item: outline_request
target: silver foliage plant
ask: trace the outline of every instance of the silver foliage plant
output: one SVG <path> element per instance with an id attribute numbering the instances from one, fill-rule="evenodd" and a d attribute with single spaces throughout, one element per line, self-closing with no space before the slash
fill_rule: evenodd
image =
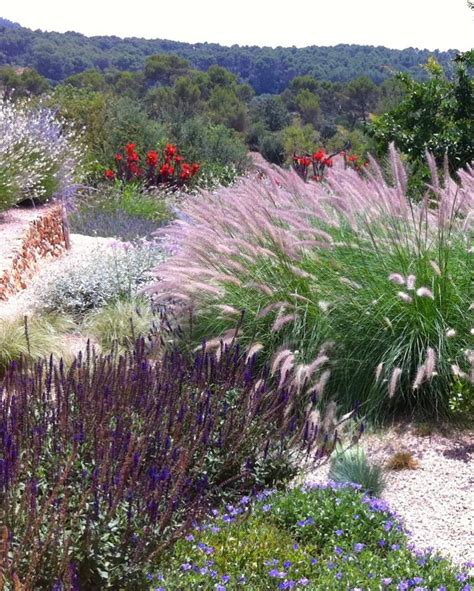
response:
<path id="1" fill-rule="evenodd" d="M 263 355 L 280 381 L 321 398 L 328 387 L 349 409 L 358 398 L 367 403 L 367 409 L 382 415 L 389 405 L 444 413 L 453 384 L 463 383 L 471 392 L 474 379 L 472 238 L 474 201 L 474 170 L 471 166 L 458 172 L 458 183 L 446 171 L 440 176 L 432 156 L 426 155 L 433 177 L 421 202 L 413 202 L 407 195 L 408 176 L 400 156 L 392 145 L 390 152 L 390 171 L 387 175 L 373 158 L 364 179 L 353 171 L 335 167 L 325 183 L 305 183 L 293 172 L 262 164 L 256 174 L 233 186 L 186 202 L 180 220 L 163 230 L 172 256 L 156 268 L 156 281 L 151 289 L 156 300 L 185 315 L 190 306 L 195 310 L 195 329 L 201 338 L 215 336 L 208 348 L 235 337 L 234 328 L 242 310 L 246 311 L 237 337 L 251 354 Z"/>

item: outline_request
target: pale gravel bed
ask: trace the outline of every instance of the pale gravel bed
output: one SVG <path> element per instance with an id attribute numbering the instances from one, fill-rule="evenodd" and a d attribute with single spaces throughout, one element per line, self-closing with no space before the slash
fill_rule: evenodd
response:
<path id="1" fill-rule="evenodd" d="M 370 462 L 381 464 L 384 468 L 386 484 L 382 497 L 403 520 L 406 527 L 411 533 L 412 540 L 418 549 L 431 548 L 458 564 L 474 561 L 474 430 L 466 430 L 447 433 L 436 432 L 428 436 L 420 436 L 410 424 L 386 430 L 383 434 L 363 436 L 361 444 L 366 451 Z M 396 471 L 388 470 L 385 465 L 389 457 L 399 450 L 410 451 L 419 462 L 419 469 Z M 299 480 L 307 482 L 323 482 L 327 481 L 328 463 L 315 469 L 305 472 Z"/>

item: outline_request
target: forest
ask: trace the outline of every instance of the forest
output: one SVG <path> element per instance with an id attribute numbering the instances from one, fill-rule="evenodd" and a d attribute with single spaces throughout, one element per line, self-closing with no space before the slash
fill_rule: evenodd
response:
<path id="1" fill-rule="evenodd" d="M 54 32 L 34 31 L 0 18 L 0 65 L 10 64 L 32 67 L 52 82 L 59 82 L 70 76 L 92 68 L 100 70 L 139 71 L 143 68 L 147 58 L 155 54 L 175 54 L 187 60 L 194 68 L 206 71 L 211 65 L 218 65 L 227 69 L 238 77 L 239 81 L 249 83 L 257 94 L 267 93 L 276 94 L 281 93 L 295 76 L 309 75 L 319 80 L 344 83 L 365 74 L 378 85 L 398 71 L 406 72 L 418 79 L 427 78 L 420 66 L 432 55 L 449 72 L 452 59 L 456 56 L 456 50 L 431 52 L 422 49 L 410 48 L 399 50 L 383 47 L 348 45 L 343 44 L 332 47 L 319 47 L 316 34 L 313 46 L 303 48 L 240 46 L 227 47 L 211 43 L 199 43 L 195 44 L 159 39 L 152 40 L 135 38 L 122 39 L 114 36 L 87 37 L 75 32 L 60 33 Z"/>

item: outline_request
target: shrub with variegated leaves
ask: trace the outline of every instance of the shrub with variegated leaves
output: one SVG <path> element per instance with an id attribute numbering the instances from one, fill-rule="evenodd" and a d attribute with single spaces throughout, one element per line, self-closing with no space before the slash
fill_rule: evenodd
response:
<path id="1" fill-rule="evenodd" d="M 53 110 L 29 102 L 15 103 L 5 98 L 0 98 L 0 211 L 27 199 L 43 202 L 71 186 L 75 181 L 82 155 L 82 151 L 78 136 L 67 124 L 59 119 Z"/>
<path id="2" fill-rule="evenodd" d="M 241 311 L 245 312 L 238 339 L 251 350 L 261 349 L 260 356 L 270 361 L 273 373 L 279 382 L 318 398 L 332 397 L 348 410 L 359 399 L 367 413 L 379 418 L 397 411 L 424 413 L 436 416 L 449 414 L 449 398 L 460 381 L 473 396 L 473 286 L 472 241 L 474 194 L 474 169 L 460 170 L 458 184 L 447 175 L 440 181 L 433 159 L 427 156 L 433 179 L 422 201 L 414 204 L 407 196 L 407 174 L 398 154 L 391 148 L 391 181 L 387 181 L 379 165 L 373 159 L 363 178 L 352 170 L 335 167 L 325 183 L 304 183 L 295 172 L 264 166 L 260 175 L 244 180 L 234 187 L 185 203 L 182 219 L 165 231 L 175 254 L 157 269 L 154 297 L 186 314 L 189 307 L 194 308 L 193 329 L 197 340 L 209 334 L 225 340 Z"/>

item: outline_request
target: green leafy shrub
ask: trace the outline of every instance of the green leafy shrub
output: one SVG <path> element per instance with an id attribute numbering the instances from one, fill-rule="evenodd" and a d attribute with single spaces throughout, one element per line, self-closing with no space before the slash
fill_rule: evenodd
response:
<path id="1" fill-rule="evenodd" d="M 255 505 L 248 497 L 214 512 L 214 517 L 177 542 L 171 552 L 163 556 L 158 570 L 150 574 L 150 589 L 164 589 L 171 591 L 194 589 L 204 591 L 250 589 L 254 591 L 268 591 L 284 589 L 336 590 L 363 589 L 367 591 L 398 590 L 413 588 L 462 590 L 470 579 L 466 572 L 458 573 L 449 562 L 429 552 L 418 551 L 410 543 L 398 519 L 383 501 L 363 495 L 356 487 L 331 483 L 327 485 L 311 485 L 281 493 L 261 493 Z"/>
<path id="2" fill-rule="evenodd" d="M 163 257 L 162 253 L 155 242 L 141 241 L 134 243 L 115 242 L 109 247 L 100 247 L 80 257 L 71 257 L 62 264 L 39 274 L 34 282 L 36 303 L 42 309 L 57 311 L 78 315 L 120 299 L 132 297 L 152 279 L 151 271 Z"/>
<path id="3" fill-rule="evenodd" d="M 329 474 L 329 478 L 335 482 L 344 483 L 355 483 L 361 486 L 363 490 L 375 496 L 380 496 L 384 487 L 384 481 L 381 467 L 376 465 L 370 465 L 364 451 L 361 447 L 355 446 L 343 451 L 344 450 L 337 451 L 331 459 Z"/>

